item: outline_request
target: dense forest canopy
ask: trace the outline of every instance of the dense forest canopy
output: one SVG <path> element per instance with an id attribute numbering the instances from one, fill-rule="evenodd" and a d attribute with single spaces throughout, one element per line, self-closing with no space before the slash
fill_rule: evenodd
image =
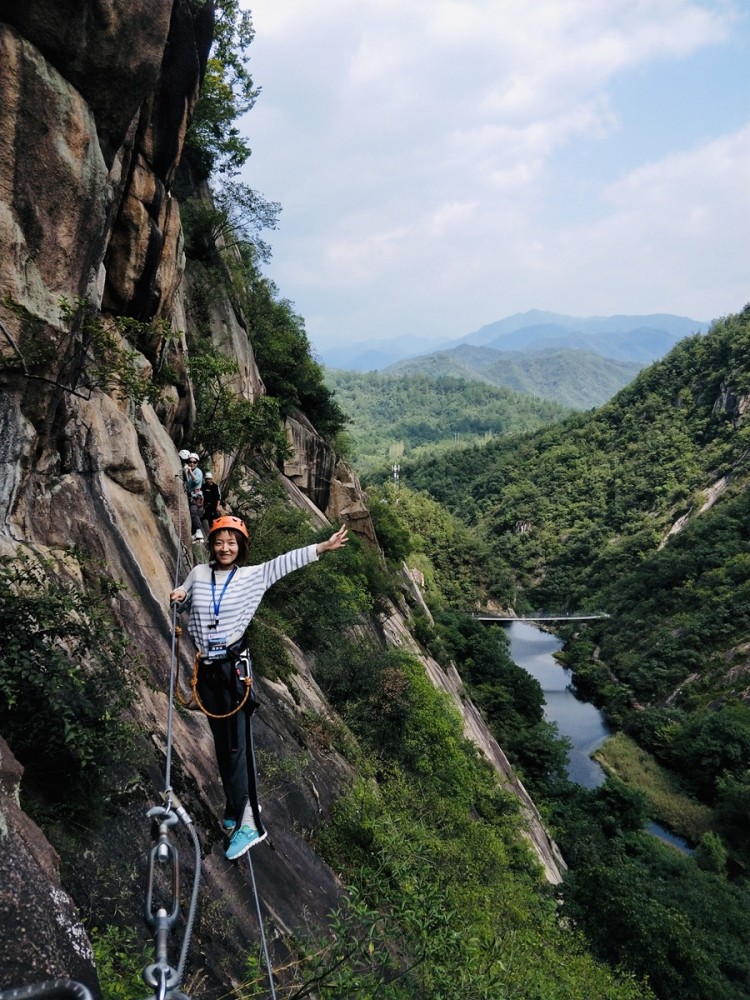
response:
<path id="1" fill-rule="evenodd" d="M 561 405 L 483 383 L 444 376 L 432 377 L 427 375 L 391 376 L 374 373 L 364 374 L 326 369 L 324 381 L 350 419 L 346 432 L 351 440 L 351 460 L 362 474 L 382 466 L 396 458 L 409 458 L 467 446 L 500 436 L 531 431 L 563 418 L 569 411 Z"/>

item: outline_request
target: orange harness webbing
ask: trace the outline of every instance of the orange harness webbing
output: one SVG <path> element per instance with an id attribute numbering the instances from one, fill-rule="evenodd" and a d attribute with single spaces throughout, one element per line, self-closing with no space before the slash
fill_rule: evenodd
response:
<path id="1" fill-rule="evenodd" d="M 183 699 L 177 687 L 174 688 L 178 700 L 183 707 L 190 709 L 197 708 L 208 717 L 214 719 L 226 719 L 239 712 L 244 706 L 251 692 L 252 677 L 248 676 L 244 677 L 245 691 L 241 701 L 232 711 L 222 714 L 214 714 L 207 710 L 201 701 L 197 690 L 198 674 L 200 663 L 202 658 L 200 652 L 196 652 L 194 659 L 192 675 L 190 680 L 191 694 L 189 699 Z M 176 626 L 177 644 L 177 660 L 180 661 L 179 650 L 179 638 L 182 632 L 181 626 Z"/>

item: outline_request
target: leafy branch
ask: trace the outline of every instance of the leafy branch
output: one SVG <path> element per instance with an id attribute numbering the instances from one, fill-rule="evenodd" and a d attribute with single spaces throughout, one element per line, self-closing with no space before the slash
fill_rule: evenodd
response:
<path id="1" fill-rule="evenodd" d="M 123 318 L 112 321 L 114 326 L 109 325 L 91 303 L 79 297 L 71 301 L 64 297 L 59 300 L 61 328 L 54 328 L 6 295 L 2 304 L 21 319 L 21 343 L 14 339 L 4 324 L 0 323 L 0 330 L 14 353 L 0 357 L 0 370 L 20 369 L 24 377 L 49 384 L 79 398 L 90 399 L 95 389 L 110 392 L 134 401 L 145 399 L 155 403 L 161 394 L 146 371 L 141 353 L 124 346 L 122 336 L 136 332 L 142 337 L 145 331 L 164 343 L 167 329 L 163 320 L 150 326 Z M 47 374 L 52 365 L 57 365 L 57 370 Z"/>

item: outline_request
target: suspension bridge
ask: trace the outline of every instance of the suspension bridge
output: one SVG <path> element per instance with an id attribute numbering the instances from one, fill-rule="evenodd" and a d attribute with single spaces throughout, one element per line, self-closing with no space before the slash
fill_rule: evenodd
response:
<path id="1" fill-rule="evenodd" d="M 472 612 L 473 617 L 481 621 L 516 622 L 576 621 L 582 621 L 602 619 L 606 619 L 610 617 L 609 613 L 603 612 L 585 612 L 568 614 L 542 611 L 523 615 L 509 615 L 486 611 Z"/>

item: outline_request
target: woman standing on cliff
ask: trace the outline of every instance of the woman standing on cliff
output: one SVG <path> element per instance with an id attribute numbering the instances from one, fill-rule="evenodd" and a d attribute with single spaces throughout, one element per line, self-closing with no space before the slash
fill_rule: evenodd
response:
<path id="1" fill-rule="evenodd" d="M 258 565 L 244 567 L 249 537 L 244 521 L 234 516 L 223 516 L 213 522 L 208 539 L 210 562 L 194 567 L 182 585 L 171 593 L 169 601 L 178 603 L 178 611 L 190 610 L 188 629 L 198 649 L 197 696 L 208 717 L 226 801 L 222 827 L 231 837 L 225 856 L 232 861 L 267 837 L 261 822 L 250 730 L 252 713 L 258 704 L 250 696 L 250 660 L 244 646 L 244 635 L 266 591 L 281 577 L 318 559 L 323 553 L 341 548 L 347 543 L 347 529 L 344 525 L 326 541 L 294 550 Z"/>

